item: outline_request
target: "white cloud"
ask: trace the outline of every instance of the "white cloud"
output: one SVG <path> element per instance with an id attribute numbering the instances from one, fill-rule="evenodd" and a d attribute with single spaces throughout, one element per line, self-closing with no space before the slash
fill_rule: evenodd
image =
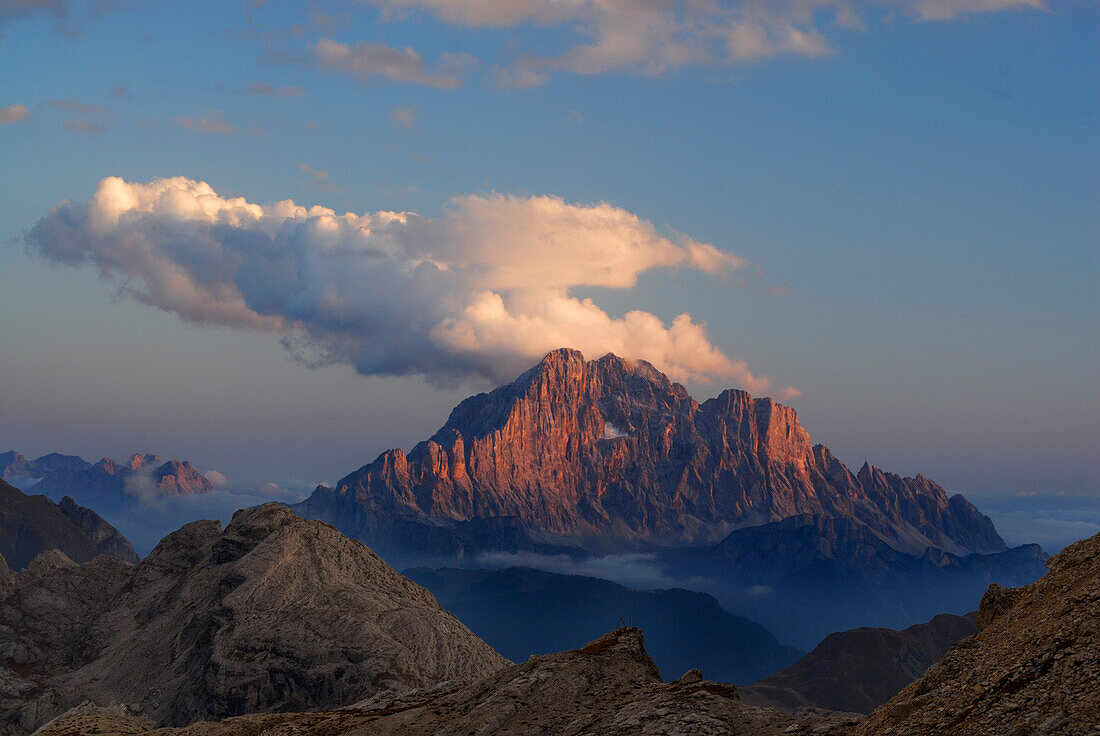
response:
<path id="1" fill-rule="evenodd" d="M 0 125 L 23 122 L 27 120 L 31 117 L 31 111 L 26 105 L 19 103 L 0 108 Z"/>
<path id="2" fill-rule="evenodd" d="M 679 581 L 668 576 L 661 567 L 655 555 L 642 553 L 626 553 L 578 559 L 573 559 L 565 555 L 545 555 L 532 552 L 523 551 L 515 553 L 501 552 L 485 552 L 478 555 L 477 564 L 492 568 L 524 567 L 564 575 L 576 575 L 607 580 L 636 589 L 659 589 L 685 585 L 695 581 Z"/>
<path id="3" fill-rule="evenodd" d="M 227 477 L 219 471 L 215 470 L 209 470 L 202 473 L 211 483 L 215 489 L 225 489 L 229 487 L 229 482 Z"/>
<path id="4" fill-rule="evenodd" d="M 476 377 L 508 381 L 549 351 L 567 345 L 595 358 L 607 352 L 648 360 L 677 380 L 730 380 L 758 394 L 767 390 L 769 381 L 712 345 L 702 324 L 683 313 L 667 325 L 654 314 L 636 310 L 614 318 L 593 301 L 570 295 L 579 287 L 631 288 L 646 270 L 687 268 L 720 276 L 744 267 L 744 260 L 683 235 L 659 232 L 653 224 L 607 202 L 580 206 L 552 196 L 519 197 L 497 194 L 454 198 L 437 219 L 406 212 L 345 213 L 283 201 L 264 206 L 221 196 L 205 183 L 179 177 L 140 184 L 107 177 L 86 203 L 59 203 L 26 237 L 47 258 L 71 264 L 90 262 L 124 294 L 193 322 L 263 331 L 278 335 L 292 353 L 309 361 L 349 363 L 363 374 L 420 374 L 441 382 Z"/>
<path id="5" fill-rule="evenodd" d="M 363 83 L 383 79 L 395 82 L 410 83 L 442 89 L 455 89 L 461 86 L 466 72 L 477 61 L 467 54 L 444 54 L 436 68 L 430 69 L 420 53 L 412 48 L 399 49 L 381 44 L 362 42 L 352 45 L 344 44 L 323 37 L 313 48 L 316 65 L 323 70 L 340 72 L 354 77 Z"/>

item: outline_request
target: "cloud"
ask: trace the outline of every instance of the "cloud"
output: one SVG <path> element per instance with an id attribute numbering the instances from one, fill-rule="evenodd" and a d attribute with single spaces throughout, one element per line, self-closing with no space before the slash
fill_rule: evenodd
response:
<path id="1" fill-rule="evenodd" d="M 330 182 L 330 173 L 327 171 L 313 168 L 302 162 L 298 162 L 297 168 L 311 177 L 306 183 L 307 188 L 336 193 L 340 190 Z"/>
<path id="2" fill-rule="evenodd" d="M 995 11 L 1029 8 L 1040 10 L 1046 10 L 1046 4 L 1041 0 L 917 0 L 908 4 L 910 11 L 922 20 L 948 20 L 961 15 Z"/>
<path id="3" fill-rule="evenodd" d="M 436 68 L 430 70 L 419 52 L 412 48 L 399 49 L 381 44 L 362 42 L 352 45 L 344 44 L 322 37 L 313 48 L 315 64 L 322 70 L 339 72 L 353 77 L 364 83 L 382 79 L 450 90 L 461 87 L 466 71 L 477 63 L 473 57 L 465 54 L 444 54 Z"/>
<path id="4" fill-rule="evenodd" d="M 53 100 L 40 103 L 43 106 L 75 113 L 100 117 L 105 117 L 110 114 L 105 108 L 99 105 L 92 105 L 76 99 L 69 100 Z"/>
<path id="5" fill-rule="evenodd" d="M 40 12 L 52 13 L 56 18 L 62 18 L 68 15 L 68 4 L 62 0 L 0 0 L 0 25 L 8 21 L 31 16 Z"/>
<path id="6" fill-rule="evenodd" d="M 595 558 L 573 559 L 566 555 L 546 555 L 524 551 L 514 553 L 504 552 L 485 552 L 478 555 L 477 564 L 491 568 L 524 567 L 560 574 L 583 576 L 613 581 L 626 586 L 639 589 L 654 589 L 675 587 L 684 584 L 665 574 L 659 565 L 655 555 L 640 553 L 613 554 Z"/>
<path id="7" fill-rule="evenodd" d="M 565 27 L 573 41 L 559 52 L 539 55 L 519 54 L 511 65 L 494 68 L 494 81 L 500 87 L 533 87 L 548 81 L 547 71 L 562 70 L 584 75 L 616 71 L 655 75 L 693 64 L 742 62 L 782 55 L 821 57 L 834 52 L 822 29 L 866 30 L 866 19 L 890 20 L 898 12 L 917 20 L 943 20 L 965 14 L 1027 7 L 1044 8 L 1043 0 L 773 0 L 762 2 L 733 2 L 726 0 L 517 0 L 508 3 L 491 0 L 365 0 L 383 11 L 385 18 L 406 17 L 413 11 L 426 12 L 449 24 L 470 27 L 509 28 L 524 24 L 534 27 Z"/>
<path id="8" fill-rule="evenodd" d="M 787 284 L 770 284 L 763 287 L 766 294 L 772 296 L 776 296 L 783 297 L 793 295 L 793 290 Z"/>
<path id="9" fill-rule="evenodd" d="M 104 132 L 105 129 L 100 125 L 81 120 L 66 120 L 63 125 L 64 129 L 68 131 L 86 134 L 98 134 Z"/>
<path id="10" fill-rule="evenodd" d="M 236 127 L 223 121 L 216 116 L 204 115 L 200 118 L 184 117 L 180 116 L 174 117 L 169 120 L 170 124 L 187 130 L 231 135 L 239 132 Z"/>
<path id="11" fill-rule="evenodd" d="M 254 82 L 246 88 L 246 93 L 272 97 L 303 97 L 305 92 L 300 86 L 286 86 L 274 87 L 263 82 Z"/>
<path id="12" fill-rule="evenodd" d="M 23 122 L 31 118 L 31 110 L 25 104 L 17 103 L 4 107 L 0 107 L 0 125 Z"/>
<path id="13" fill-rule="evenodd" d="M 229 482 L 226 476 L 218 470 L 209 470 L 202 473 L 211 483 L 215 489 L 224 489 L 229 487 Z"/>
<path id="14" fill-rule="evenodd" d="M 110 93 L 112 97 L 120 98 L 128 100 L 132 99 L 133 95 L 129 89 L 121 85 L 117 85 L 111 88 Z"/>
<path id="15" fill-rule="evenodd" d="M 293 355 L 314 364 L 347 363 L 364 375 L 422 375 L 441 383 L 473 378 L 507 382 L 551 350 L 570 345 L 592 358 L 608 353 L 648 360 L 676 380 L 731 381 L 760 394 L 770 383 L 710 343 L 705 326 L 684 312 L 667 325 L 655 315 L 637 309 L 615 318 L 590 299 L 571 296 L 572 289 L 588 287 L 631 289 L 642 273 L 656 269 L 690 269 L 721 277 L 746 266 L 741 258 L 677 233 L 662 233 L 651 223 L 609 203 L 571 204 L 558 197 L 493 195 L 454 197 L 436 219 L 408 212 L 345 213 L 283 201 L 264 206 L 217 194 L 208 184 L 179 177 L 135 184 L 113 177 L 102 180 L 92 198 L 83 203 L 61 202 L 28 233 L 26 241 L 47 259 L 70 264 L 91 263 L 106 278 L 116 281 L 120 293 L 194 323 L 223 325 L 275 334 Z"/>
<path id="16" fill-rule="evenodd" d="M 390 115 L 392 123 L 407 130 L 414 130 L 417 126 L 421 111 L 416 105 L 405 105 L 392 110 Z"/>

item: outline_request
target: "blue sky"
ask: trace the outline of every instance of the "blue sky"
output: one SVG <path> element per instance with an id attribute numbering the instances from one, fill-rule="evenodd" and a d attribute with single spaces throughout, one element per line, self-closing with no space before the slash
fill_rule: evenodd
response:
<path id="1" fill-rule="evenodd" d="M 564 335 L 588 353 L 617 345 L 678 374 L 698 399 L 732 385 L 787 398 L 813 436 L 855 467 L 865 459 L 892 471 L 931 476 L 950 490 L 981 494 L 1068 493 L 1100 495 L 1100 332 L 1097 114 L 1100 10 L 1095 2 L 912 0 L 878 3 L 625 3 L 621 0 L 298 3 L 14 3 L 0 2 L 0 344 L 6 346 L 0 378 L 0 447 L 35 454 L 59 450 L 95 457 L 147 450 L 188 459 L 242 483 L 332 481 L 391 446 L 406 446 L 432 433 L 459 399 L 519 371 L 552 335 Z M 186 228 L 150 183 L 162 176 L 207 183 L 220 203 L 238 197 L 266 208 L 281 200 L 363 215 L 385 211 L 418 213 L 403 224 L 341 220 L 341 235 L 407 263 L 429 260 L 442 270 L 427 280 L 332 263 L 322 237 L 272 235 L 288 221 L 233 225 L 233 240 L 209 223 Z M 251 268 L 242 311 L 212 311 L 169 288 L 164 268 L 206 288 L 223 261 L 199 262 L 186 239 L 233 250 Z M 118 176 L 151 202 L 133 230 L 91 233 L 99 181 Z M 268 272 L 260 235 L 316 278 L 317 291 L 293 289 Z M 160 259 L 135 263 L 135 237 Z M 631 311 L 652 314 L 659 326 L 627 320 Z M 117 293 L 122 282 L 142 293 L 144 301 Z M 65 217 L 50 211 L 64 199 L 75 203 Z M 691 322 L 677 333 L 673 319 L 686 311 Z M 40 221 L 74 230 L 34 230 Z"/>

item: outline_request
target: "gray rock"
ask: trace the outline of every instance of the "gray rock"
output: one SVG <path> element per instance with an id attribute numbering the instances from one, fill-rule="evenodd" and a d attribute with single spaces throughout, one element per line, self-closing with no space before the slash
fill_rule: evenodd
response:
<path id="1" fill-rule="evenodd" d="M 166 537 L 143 562 L 133 565 L 105 555 L 79 566 L 57 551 L 42 554 L 12 580 L 10 593 L 0 604 L 0 713 L 5 716 L 0 734 L 27 733 L 81 701 L 135 704 L 152 723 L 173 725 L 268 710 L 333 708 L 381 692 L 423 687 L 451 679 L 487 675 L 508 663 L 437 604 L 430 593 L 397 573 L 366 547 L 322 523 L 304 521 L 285 508 L 268 504 L 238 512 L 223 533 L 218 522 L 195 522 Z"/>

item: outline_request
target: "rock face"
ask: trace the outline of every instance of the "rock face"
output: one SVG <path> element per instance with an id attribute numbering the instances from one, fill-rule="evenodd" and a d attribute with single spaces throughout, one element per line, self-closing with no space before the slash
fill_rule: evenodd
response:
<path id="1" fill-rule="evenodd" d="M 822 445 L 813 445 L 791 408 L 732 389 L 700 404 L 648 363 L 626 361 L 612 355 L 588 362 L 577 351 L 562 349 L 550 354 L 513 383 L 461 402 L 436 434 L 407 453 L 393 449 L 341 480 L 334 489 L 320 488 L 298 507 L 303 515 L 326 519 L 353 535 L 373 540 L 383 524 L 398 520 L 460 525 L 487 519 L 510 519 L 542 541 L 584 545 L 591 549 L 629 548 L 642 543 L 671 546 L 717 542 L 736 529 L 805 514 L 856 521 L 897 550 L 918 554 L 931 547 L 953 553 L 996 552 L 1006 549 L 991 522 L 960 496 L 948 497 L 941 487 L 923 477 L 902 478 L 866 465 L 854 475 Z"/>
<path id="2" fill-rule="evenodd" d="M 130 562 L 136 562 L 138 557 L 130 543 L 113 527 L 91 510 L 77 505 L 71 498 L 64 498 L 59 505 L 41 495 L 27 495 L 5 482 L 0 480 L 0 553 L 12 569 L 20 570 L 26 567 L 34 557 L 50 549 L 60 550 L 71 559 L 86 562 L 101 554 L 109 554 Z"/>
<path id="3" fill-rule="evenodd" d="M 320 736 L 530 736 L 550 734 L 557 736 L 603 735 L 620 736 L 648 734 L 667 736 L 758 736 L 799 733 L 842 734 L 853 724 L 853 718 L 807 711 L 794 716 L 742 704 L 733 686 L 706 680 L 696 671 L 677 681 L 662 683 L 637 629 L 625 628 L 604 636 L 581 649 L 537 657 L 510 667 L 468 685 L 376 698 L 336 712 L 247 716 L 218 723 L 203 723 L 159 734 L 166 736 L 225 736 L 232 734 L 294 734 Z M 145 734 L 151 732 L 140 719 L 110 710 L 85 711 L 53 723 L 41 736 L 68 736 L 111 725 L 117 733 Z"/>
<path id="4" fill-rule="evenodd" d="M 530 655 L 557 652 L 627 622 L 646 631 L 646 648 L 667 679 L 693 668 L 702 668 L 712 679 L 747 684 L 794 662 L 803 652 L 783 645 L 762 625 L 723 610 L 712 596 L 687 590 L 633 590 L 609 581 L 522 568 L 496 570 L 416 569 L 404 573 L 429 589 L 443 605 L 495 649 L 514 661 L 525 661 Z"/>
<path id="5" fill-rule="evenodd" d="M 926 623 L 915 625 L 901 631 L 881 628 L 861 628 L 829 635 L 815 649 L 792 665 L 740 690 L 743 699 L 751 703 L 789 710 L 809 705 L 837 711 L 869 713 L 919 677 L 960 640 L 977 632 L 976 615 L 961 616 L 942 614 Z"/>
<path id="6" fill-rule="evenodd" d="M 856 731 L 854 736 L 869 736 L 886 733 L 896 736 L 914 736 L 939 733 L 967 736 L 992 733 L 1025 736 L 1048 734 L 1076 736 L 1096 733 L 1100 724 L 1100 589 L 1100 535 L 1073 544 L 1049 560 L 1050 572 L 1038 581 L 1004 597 L 1004 591 L 995 591 L 997 614 L 983 617 L 984 629 L 959 643 L 921 677 L 876 711 Z"/>
<path id="7" fill-rule="evenodd" d="M 123 702 L 136 705 L 151 722 L 170 725 L 260 711 L 333 707 L 382 692 L 430 686 L 446 680 L 487 675 L 508 663 L 440 607 L 430 593 L 397 573 L 364 546 L 322 523 L 304 521 L 285 508 L 269 504 L 237 513 L 223 532 L 219 521 L 192 522 L 166 538 L 136 566 L 104 555 L 80 566 L 56 551 L 38 556 L 25 571 L 6 578 L 7 593 L 0 605 L 0 709 L 5 717 L 0 733 L 27 733 L 87 698 L 102 704 Z"/>

